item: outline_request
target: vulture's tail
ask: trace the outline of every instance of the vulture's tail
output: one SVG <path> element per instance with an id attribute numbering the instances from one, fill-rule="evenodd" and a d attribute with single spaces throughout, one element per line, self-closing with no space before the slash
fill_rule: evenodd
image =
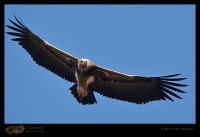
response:
<path id="1" fill-rule="evenodd" d="M 88 105 L 92 104 L 97 103 L 97 102 L 93 93 L 94 92 L 89 92 L 88 95 L 83 98 L 83 100 L 80 100 L 79 96 L 78 95 L 77 88 L 77 84 L 75 84 L 70 88 L 72 95 L 73 93 L 74 99 L 75 97 L 77 101 L 82 104 L 85 105 L 90 104 Z"/>

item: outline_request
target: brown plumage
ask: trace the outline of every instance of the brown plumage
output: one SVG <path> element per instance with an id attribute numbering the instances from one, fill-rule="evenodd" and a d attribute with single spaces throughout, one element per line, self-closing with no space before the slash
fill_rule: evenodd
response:
<path id="1" fill-rule="evenodd" d="M 158 77 L 151 77 L 137 76 L 124 74 L 107 69 L 96 65 L 87 59 L 81 59 L 73 56 L 53 46 L 35 34 L 24 25 L 22 21 L 20 21 L 15 17 L 17 23 L 16 23 L 9 19 L 14 26 L 5 25 L 16 32 L 6 32 L 7 34 L 12 35 L 18 37 L 11 40 L 17 41 L 30 55 L 37 64 L 43 67 L 59 76 L 67 81 L 75 83 L 70 89 L 72 94 L 76 98 L 79 103 L 86 104 L 93 104 L 97 102 L 93 93 L 94 92 L 100 93 L 102 95 L 111 98 L 138 104 L 146 103 L 150 101 L 163 100 L 169 99 L 169 100 L 173 101 L 169 95 L 182 99 L 172 91 L 176 91 L 182 93 L 186 93 L 176 87 L 183 87 L 187 85 L 177 83 L 175 82 L 183 80 L 187 78 L 175 78 L 178 74 L 171 75 Z"/>

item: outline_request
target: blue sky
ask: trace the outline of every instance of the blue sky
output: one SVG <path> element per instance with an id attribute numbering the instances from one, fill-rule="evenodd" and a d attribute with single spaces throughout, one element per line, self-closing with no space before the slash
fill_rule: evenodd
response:
<path id="1" fill-rule="evenodd" d="M 14 14 L 22 19 L 26 26 L 36 34 L 58 48 L 74 56 L 82 58 L 88 58 L 98 65 L 107 68 L 123 73 L 144 76 L 160 76 L 178 73 L 183 74 L 179 77 L 186 77 L 186 81 L 181 81 L 182 84 L 187 84 L 190 86 L 180 88 L 188 93 L 176 93 L 184 99 L 171 98 L 175 101 L 156 101 L 141 105 L 130 103 L 108 98 L 96 93 L 97 104 L 91 105 L 82 105 L 78 103 L 71 93 L 69 89 L 73 84 L 60 78 L 56 75 L 37 65 L 26 51 L 15 42 L 11 41 L 12 36 L 5 34 L 5 91 L 4 89 L 5 97 L 5 117 L 4 121 L 6 124 L 11 123 L 49 123 L 53 124 L 62 123 L 118 123 L 147 124 L 164 124 L 168 123 L 173 124 L 178 124 L 195 123 L 195 107 L 196 92 L 195 69 L 195 5 L 5 5 L 5 24 L 10 25 L 8 18 L 14 21 Z M 12 31 L 5 26 L 5 32 Z"/>

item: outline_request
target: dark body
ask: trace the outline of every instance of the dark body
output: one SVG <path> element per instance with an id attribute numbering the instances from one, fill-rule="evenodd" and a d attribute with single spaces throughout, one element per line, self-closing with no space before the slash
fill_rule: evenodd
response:
<path id="1" fill-rule="evenodd" d="M 164 100 L 168 99 L 172 101 L 174 100 L 167 94 L 169 94 L 177 98 L 182 99 L 174 92 L 185 93 L 185 92 L 176 87 L 183 87 L 188 85 L 176 83 L 187 78 L 177 78 L 178 74 L 169 75 L 156 77 L 151 77 L 131 75 L 125 74 L 104 68 L 96 65 L 88 59 L 81 59 L 73 56 L 53 46 L 46 41 L 35 34 L 30 30 L 20 21 L 15 17 L 17 23 L 10 20 L 10 22 L 15 26 L 5 25 L 16 32 L 7 32 L 7 34 L 18 37 L 11 40 L 18 42 L 28 53 L 37 64 L 41 66 L 54 73 L 60 77 L 75 84 L 70 88 L 71 92 L 78 102 L 84 105 L 97 103 L 96 98 L 95 100 L 94 92 L 100 93 L 102 95 L 111 98 L 138 104 L 144 104 L 151 101 Z M 123 65 L 128 65 L 126 64 L 120 64 Z"/>

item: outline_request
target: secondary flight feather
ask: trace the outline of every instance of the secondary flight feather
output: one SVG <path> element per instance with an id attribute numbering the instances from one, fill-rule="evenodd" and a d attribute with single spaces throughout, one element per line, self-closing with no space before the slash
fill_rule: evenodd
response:
<path id="1" fill-rule="evenodd" d="M 178 74 L 156 77 L 149 77 L 130 75 L 121 73 L 98 66 L 88 59 L 78 58 L 67 53 L 53 46 L 46 41 L 35 34 L 29 29 L 25 26 L 23 22 L 15 17 L 16 22 L 9 19 L 13 26 L 7 25 L 6 26 L 15 32 L 5 32 L 8 34 L 17 37 L 11 40 L 15 41 L 25 49 L 36 63 L 41 66 L 54 73 L 60 77 L 75 84 L 70 88 L 72 94 L 76 100 L 80 103 L 84 105 L 97 103 L 94 93 L 95 92 L 99 93 L 104 96 L 111 98 L 138 104 L 143 104 L 147 103 L 151 101 L 164 100 L 168 99 L 173 101 L 169 94 L 177 98 L 183 99 L 174 92 L 187 93 L 176 87 L 183 87 L 188 85 L 176 83 L 187 78 L 177 78 Z"/>

